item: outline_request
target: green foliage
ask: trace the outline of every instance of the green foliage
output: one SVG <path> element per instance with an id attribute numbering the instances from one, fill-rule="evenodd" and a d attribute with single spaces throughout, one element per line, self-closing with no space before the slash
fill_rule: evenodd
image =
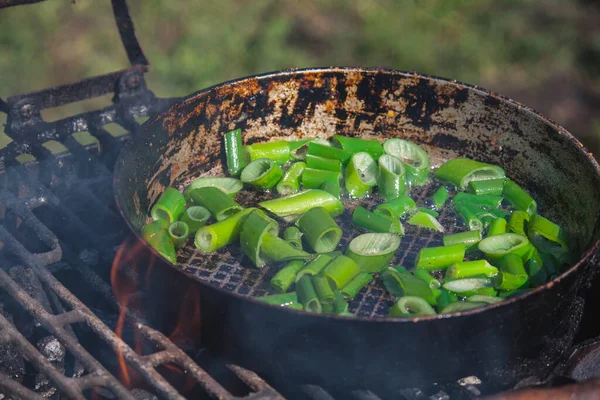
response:
<path id="1" fill-rule="evenodd" d="M 560 71 L 590 74 L 600 74 L 597 65 L 579 68 L 582 59 L 597 60 L 600 53 L 599 35 L 589 35 L 578 25 L 594 11 L 572 0 L 327 0 L 284 1 L 280 0 L 207 0 L 199 1 L 129 0 L 131 11 L 142 47 L 151 63 L 148 81 L 150 87 L 158 96 L 182 96 L 223 81 L 247 75 L 293 67 L 341 65 L 380 66 L 444 76 L 479 85 L 501 92 L 507 87 L 534 88 Z M 0 10 L 0 96 L 4 97 L 123 68 L 129 63 L 120 45 L 109 0 L 48 0 L 43 3 Z M 98 100 L 69 110 L 74 113 L 97 107 L 104 103 Z M 61 117 L 67 111 L 55 111 L 53 118 Z"/>

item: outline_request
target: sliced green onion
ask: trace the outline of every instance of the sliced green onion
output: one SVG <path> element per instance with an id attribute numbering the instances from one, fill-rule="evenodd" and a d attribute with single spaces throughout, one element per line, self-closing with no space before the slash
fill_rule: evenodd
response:
<path id="1" fill-rule="evenodd" d="M 243 170 L 240 177 L 241 181 L 261 189 L 269 189 L 275 186 L 280 180 L 284 174 L 283 170 L 272 160 L 265 158 L 261 158 L 253 161 Z"/>
<path id="2" fill-rule="evenodd" d="M 381 273 L 382 280 L 386 289 L 389 293 L 398 297 L 405 296 L 416 296 L 422 298 L 430 304 L 435 306 L 436 302 L 435 297 L 428 283 L 421 279 L 409 273 L 400 273 L 394 268 L 391 267 Z"/>
<path id="3" fill-rule="evenodd" d="M 357 263 L 361 271 L 371 273 L 378 272 L 384 269 L 393 258 L 400 244 L 401 239 L 397 234 L 387 233 L 367 233 L 355 237 L 350 243 L 346 251 L 346 255 Z"/>
<path id="4" fill-rule="evenodd" d="M 465 311 L 468 310 L 483 307 L 489 303 L 483 302 L 460 301 L 450 304 L 441 310 L 442 314 Z"/>
<path id="5" fill-rule="evenodd" d="M 406 193 L 406 186 L 405 167 L 401 160 L 393 156 L 385 154 L 378 158 L 378 171 L 376 180 L 378 188 L 378 193 L 387 201 L 395 199 Z"/>
<path id="6" fill-rule="evenodd" d="M 319 300 L 322 305 L 327 304 L 333 304 L 335 299 L 335 295 L 329 283 L 328 279 L 324 276 L 320 275 L 317 275 L 312 277 L 313 286 L 317 294 Z"/>
<path id="7" fill-rule="evenodd" d="M 457 245 L 422 248 L 419 252 L 415 261 L 415 268 L 419 269 L 434 270 L 439 270 L 444 269 L 455 263 L 463 261 L 465 254 L 465 246 L 461 244 L 455 244 Z"/>
<path id="8" fill-rule="evenodd" d="M 550 276 L 555 276 L 559 274 L 560 270 L 560 263 L 558 259 L 553 255 L 549 253 L 544 251 L 540 251 L 539 254 L 542 260 L 543 260 L 544 266 Z"/>
<path id="9" fill-rule="evenodd" d="M 379 205 L 375 207 L 375 212 L 385 215 L 392 218 L 400 218 L 416 208 L 416 203 L 408 195 L 404 195 L 398 198 Z"/>
<path id="10" fill-rule="evenodd" d="M 270 285 L 278 292 L 283 293 L 287 291 L 292 284 L 296 281 L 296 277 L 298 273 L 304 266 L 304 261 L 300 260 L 292 260 L 284 267 L 277 272 L 270 281 Z"/>
<path id="11" fill-rule="evenodd" d="M 465 261 L 452 264 L 446 271 L 446 279 L 450 280 L 471 277 L 479 275 L 484 275 L 488 277 L 492 277 L 498 274 L 498 268 L 490 264 L 485 260 L 476 260 L 474 261 Z"/>
<path id="12" fill-rule="evenodd" d="M 244 156 L 248 159 L 253 162 L 260 159 L 268 159 L 278 164 L 285 164 L 291 157 L 289 145 L 287 141 L 276 141 L 272 142 L 266 142 L 249 145 L 243 147 Z"/>
<path id="13" fill-rule="evenodd" d="M 459 295 L 467 297 L 477 294 L 482 294 L 477 291 L 484 289 L 489 289 L 494 287 L 494 282 L 492 278 L 482 277 L 468 277 L 470 278 L 457 279 L 446 282 L 443 285 L 444 288 Z M 500 272 L 496 277 L 500 276 L 502 274 Z"/>
<path id="14" fill-rule="evenodd" d="M 529 221 L 531 216 L 527 213 L 525 211 L 521 211 L 517 210 L 512 213 L 507 226 L 508 231 L 522 235 L 526 235 L 527 228 L 527 224 Z"/>
<path id="15" fill-rule="evenodd" d="M 312 312 L 320 313 L 322 311 L 322 307 L 317 295 L 310 276 L 302 276 L 296 283 L 296 291 L 298 298 L 299 302 L 302 304 L 305 311 Z"/>
<path id="16" fill-rule="evenodd" d="M 228 171 L 230 175 L 235 176 L 239 175 L 239 174 L 246 165 L 243 153 L 242 136 L 241 128 L 240 130 L 239 128 L 228 132 L 224 135 L 224 144 Z"/>
<path id="17" fill-rule="evenodd" d="M 516 275 L 506 272 L 500 272 L 494 279 L 494 285 L 496 289 L 501 290 L 516 290 L 524 286 L 527 282 L 527 276 L 520 275 Z"/>
<path id="18" fill-rule="evenodd" d="M 324 182 L 323 182 L 319 189 L 323 190 L 329 193 L 336 198 L 339 199 L 341 195 L 341 187 L 340 180 L 328 180 Z"/>
<path id="19" fill-rule="evenodd" d="M 184 194 L 186 201 L 190 202 L 189 195 L 190 192 L 195 189 L 207 187 L 215 187 L 219 189 L 228 195 L 228 196 L 233 198 L 243 187 L 243 183 L 238 179 L 227 177 L 203 177 L 195 180 L 189 185 Z"/>
<path id="20" fill-rule="evenodd" d="M 317 137 L 314 138 L 288 142 L 288 145 L 290 149 L 290 153 L 293 159 L 300 160 L 306 160 L 306 155 L 308 151 L 308 147 L 309 143 L 314 142 L 326 146 L 331 146 L 328 140 L 321 138 Z"/>
<path id="21" fill-rule="evenodd" d="M 510 179 L 506 179 L 503 192 L 504 197 L 518 210 L 523 211 L 531 215 L 537 213 L 537 204 L 533 198 L 523 189 L 518 185 Z"/>
<path id="22" fill-rule="evenodd" d="M 295 260 L 293 259 L 307 260 L 314 257 L 312 255 L 304 251 L 293 246 L 284 240 L 269 232 L 266 232 L 263 237 L 260 246 L 260 257 L 272 261 L 277 262 Z"/>
<path id="23" fill-rule="evenodd" d="M 276 236 L 279 231 L 279 224 L 259 211 L 253 211 L 247 217 L 240 231 L 240 241 L 241 247 L 244 253 L 252 262 L 257 268 L 262 268 L 266 263 L 261 254 L 261 247 L 264 236 L 268 233 Z"/>
<path id="24" fill-rule="evenodd" d="M 334 145 L 340 147 L 348 153 L 353 154 L 360 152 L 366 152 L 370 154 L 374 159 L 378 159 L 383 153 L 383 148 L 380 142 L 373 140 L 364 139 L 345 136 L 335 134 L 332 139 Z"/>
<path id="25" fill-rule="evenodd" d="M 428 213 L 421 211 L 416 212 L 413 216 L 406 222 L 412 225 L 418 226 L 439 232 L 444 232 L 444 228 L 437 220 L 434 216 Z"/>
<path id="26" fill-rule="evenodd" d="M 435 218 L 439 217 L 439 213 L 429 208 L 424 207 L 420 207 L 419 209 L 418 207 L 418 212 L 423 212 L 430 215 Z"/>
<path id="27" fill-rule="evenodd" d="M 317 189 L 321 187 L 324 183 L 329 182 L 339 182 L 341 179 L 341 174 L 340 172 L 324 170 L 309 168 L 304 168 L 302 175 L 302 183 L 305 189 Z"/>
<path id="28" fill-rule="evenodd" d="M 333 217 L 337 216 L 343 213 L 344 209 L 343 205 L 340 200 L 325 191 L 316 189 L 310 189 L 299 193 L 270 200 L 264 201 L 259 203 L 260 206 L 266 209 L 270 212 L 280 217 L 285 217 L 289 220 L 295 220 L 302 214 L 312 208 L 317 207 L 322 207 Z"/>
<path id="29" fill-rule="evenodd" d="M 294 247 L 298 249 L 303 249 L 302 242 L 302 237 L 303 235 L 299 228 L 295 226 L 290 226 L 285 229 L 283 234 L 284 240 Z"/>
<path id="30" fill-rule="evenodd" d="M 340 291 L 344 298 L 348 299 L 352 299 L 365 287 L 374 279 L 372 275 L 364 272 L 362 272 L 357 275 L 348 283 L 343 287 Z"/>
<path id="31" fill-rule="evenodd" d="M 523 259 L 519 256 L 515 254 L 507 254 L 500 259 L 498 263 L 502 271 L 510 273 L 514 275 L 527 277 L 528 275 L 524 266 Z"/>
<path id="32" fill-rule="evenodd" d="M 352 221 L 355 226 L 371 232 L 382 233 L 397 233 L 404 236 L 404 230 L 399 220 L 386 217 L 385 216 L 373 213 L 360 206 L 357 206 L 352 215 Z"/>
<path id="33" fill-rule="evenodd" d="M 360 272 L 360 268 L 353 260 L 346 256 L 342 255 L 334 259 L 323 271 L 323 275 L 328 278 L 330 284 L 333 290 L 338 290 L 344 287 L 356 277 Z"/>
<path id="34" fill-rule="evenodd" d="M 532 246 L 527 237 L 513 233 L 505 233 L 498 235 L 490 236 L 480 241 L 478 245 L 479 250 L 486 254 L 489 259 L 493 261 L 501 258 L 507 254 L 516 254 L 525 259 L 529 257 L 532 250 Z"/>
<path id="35" fill-rule="evenodd" d="M 456 294 L 447 290 L 442 287 L 441 289 L 440 287 L 440 294 L 437 298 L 436 301 L 438 310 L 442 310 L 450 304 L 451 304 L 458 301 L 458 298 Z"/>
<path id="36" fill-rule="evenodd" d="M 333 259 L 329 256 L 324 254 L 320 254 L 313 260 L 307 264 L 298 272 L 296 276 L 296 280 L 300 279 L 302 276 L 307 275 L 313 276 L 318 274 L 326 268 L 330 263 Z"/>
<path id="37" fill-rule="evenodd" d="M 415 277 L 416 277 L 424 281 L 428 284 L 429 288 L 433 290 L 434 296 L 440 295 L 439 294 L 439 290 L 437 294 L 434 290 L 442 288 L 441 287 L 441 282 L 430 274 L 428 270 L 422 269 L 415 269 L 413 273 Z"/>
<path id="38" fill-rule="evenodd" d="M 480 230 L 469 230 L 471 231 L 462 232 L 443 236 L 443 242 L 444 246 L 449 246 L 457 244 L 463 244 L 467 250 L 471 248 L 481 241 L 482 237 Z"/>
<path id="39" fill-rule="evenodd" d="M 454 196 L 453 201 L 452 199 L 453 204 L 464 203 L 474 205 L 479 207 L 483 207 L 496 208 L 500 207 L 502 200 L 502 196 L 482 195 L 476 195 L 469 193 L 459 192 Z"/>
<path id="40" fill-rule="evenodd" d="M 334 159 L 330 159 L 309 154 L 306 157 L 306 163 L 309 168 L 320 170 L 325 170 L 338 172 L 342 172 L 342 161 Z"/>
<path id="41" fill-rule="evenodd" d="M 316 207 L 307 211 L 300 217 L 296 223 L 298 227 L 303 234 L 305 239 L 314 251 L 318 253 L 323 253 L 333 251 L 337 246 L 342 236 L 342 230 L 324 208 L 320 207 Z"/>
<path id="42" fill-rule="evenodd" d="M 342 293 L 338 292 L 335 297 L 335 301 L 334 305 L 335 311 L 337 314 L 344 315 L 353 315 L 349 312 L 348 308 L 348 304 Z"/>
<path id="43" fill-rule="evenodd" d="M 476 206 L 468 204 L 462 203 L 454 204 L 456 212 L 461 218 L 467 227 L 471 230 L 483 230 L 483 222 L 478 218 L 477 214 L 480 209 Z"/>
<path id="44" fill-rule="evenodd" d="M 544 263 L 537 250 L 534 250 L 532 255 L 526 264 L 526 268 L 529 279 L 530 284 L 535 287 L 540 286 L 547 282 L 549 277 L 547 272 L 544 267 Z"/>
<path id="45" fill-rule="evenodd" d="M 146 240 L 151 247 L 162 256 L 173 264 L 177 263 L 175 248 L 167 233 L 167 229 L 169 225 L 167 221 L 162 219 L 160 219 L 146 225 L 142 230 L 141 233 L 142 238 Z"/>
<path id="46" fill-rule="evenodd" d="M 568 250 L 568 235 L 560 226 L 537 214 L 532 216 L 529 222 L 527 233 L 528 237 L 533 245 L 541 252 L 546 252 L 553 255 L 557 260 L 561 260 L 563 256 Z"/>
<path id="47" fill-rule="evenodd" d="M 485 295 L 474 295 L 467 298 L 468 302 L 479 303 L 494 304 L 502 301 L 502 299 L 498 297 Z"/>
<path id="48" fill-rule="evenodd" d="M 357 198 L 361 198 L 368 194 L 370 190 L 374 187 L 377 182 L 377 165 L 374 159 L 366 152 L 360 152 L 353 155 L 345 171 L 345 186 L 350 196 Z"/>
<path id="49" fill-rule="evenodd" d="M 413 296 L 404 296 L 399 299 L 390 309 L 387 315 L 392 317 L 407 316 L 412 316 L 435 315 L 436 313 L 434 309 L 423 299 L 419 297 Z"/>
<path id="50" fill-rule="evenodd" d="M 198 230 L 196 233 L 194 243 L 196 247 L 202 251 L 207 253 L 215 251 L 229 244 L 234 242 L 239 238 L 240 230 L 248 215 L 254 211 L 260 211 L 255 208 L 247 208 L 228 218 L 211 225 L 206 225 Z"/>
<path id="51" fill-rule="evenodd" d="M 271 305 L 296 309 L 301 308 L 302 310 L 302 306 L 298 307 L 299 303 L 296 292 L 290 292 L 288 293 L 284 293 L 266 296 L 256 297 L 256 301 L 257 300 L 264 302 Z"/>
<path id="52" fill-rule="evenodd" d="M 344 165 L 348 161 L 351 156 L 351 154 L 347 152 L 342 149 L 313 142 L 308 143 L 308 154 L 325 158 L 329 159 L 333 159 L 340 160 Z"/>
<path id="53" fill-rule="evenodd" d="M 199 229 L 204 226 L 210 217 L 210 212 L 205 208 L 201 206 L 192 206 L 187 208 L 180 220 L 188 224 L 190 234 L 194 234 Z"/>
<path id="54" fill-rule="evenodd" d="M 150 213 L 153 220 L 157 220 L 161 219 L 167 221 L 167 224 L 177 221 L 185 211 L 186 203 L 184 196 L 176 189 L 168 186 L 161 195 L 155 204 L 152 208 Z"/>
<path id="55" fill-rule="evenodd" d="M 428 154 L 418 145 L 409 141 L 397 138 L 385 140 L 383 146 L 384 152 L 401 160 L 405 165 L 407 180 L 412 186 L 420 186 L 426 183 L 429 174 L 430 162 Z"/>
<path id="56" fill-rule="evenodd" d="M 185 246 L 190 232 L 189 226 L 185 222 L 181 221 L 175 221 L 169 225 L 167 232 L 174 246 L 178 248 Z"/>
<path id="57" fill-rule="evenodd" d="M 434 210 L 441 210 L 448 199 L 449 195 L 449 191 L 448 190 L 445 186 L 441 186 L 435 191 L 431 197 L 430 202 Z"/>
<path id="58" fill-rule="evenodd" d="M 335 306 L 332 301 L 328 303 L 322 303 L 321 305 L 322 309 L 321 312 L 327 314 L 333 314 L 335 309 Z"/>
<path id="59" fill-rule="evenodd" d="M 338 250 L 330 252 L 325 253 L 321 253 L 324 254 L 332 258 L 332 259 L 337 257 L 344 254 L 343 253 L 343 252 Z"/>
<path id="60" fill-rule="evenodd" d="M 490 224 L 488 231 L 488 236 L 492 236 L 501 234 L 506 233 L 507 229 L 507 223 L 506 219 L 502 218 L 495 218 Z"/>
<path id="61" fill-rule="evenodd" d="M 480 162 L 465 158 L 458 158 L 447 161 L 434 172 L 434 177 L 443 182 L 451 184 L 465 191 L 471 181 L 481 181 L 495 179 L 501 179 L 505 177 L 504 170 L 497 166 Z"/>
<path id="62" fill-rule="evenodd" d="M 276 188 L 277 192 L 281 195 L 289 195 L 298 192 L 300 188 L 300 178 L 306 166 L 305 162 L 296 162 L 291 164 L 279 182 L 277 183 Z"/>
<path id="63" fill-rule="evenodd" d="M 215 187 L 203 187 L 189 191 L 189 198 L 193 204 L 205 207 L 218 222 L 229 217 L 237 213 L 244 208 L 222 191 Z"/>
<path id="64" fill-rule="evenodd" d="M 503 193 L 505 178 L 501 178 L 499 179 L 495 179 L 476 181 L 471 181 L 469 184 L 469 190 L 478 195 L 490 195 L 501 196 Z"/>

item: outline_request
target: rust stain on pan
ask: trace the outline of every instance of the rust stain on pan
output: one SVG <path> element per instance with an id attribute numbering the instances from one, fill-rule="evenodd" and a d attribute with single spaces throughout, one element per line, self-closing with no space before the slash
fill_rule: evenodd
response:
<path id="1" fill-rule="evenodd" d="M 582 249 L 590 248 L 600 230 L 600 183 L 597 164 L 570 134 L 530 109 L 498 95 L 455 82 L 413 74 L 384 70 L 333 69 L 285 72 L 240 80 L 192 96 L 163 115 L 158 122 L 169 137 L 161 147 L 148 149 L 151 165 L 147 174 L 137 180 L 146 184 L 139 192 L 138 206 L 131 204 L 128 213 L 145 214 L 166 185 L 182 188 L 199 175 L 213 175 L 221 173 L 221 137 L 224 132 L 238 127 L 243 129 L 245 143 L 286 138 L 329 137 L 336 133 L 383 140 L 390 137 L 402 137 L 424 144 L 436 166 L 446 159 L 460 155 L 499 164 L 518 182 L 525 185 L 539 201 L 543 213 L 567 227 Z M 184 259 L 182 264 L 191 271 L 204 268 L 199 258 Z M 231 254 L 222 254 L 221 261 L 231 260 Z M 123 201 L 132 203 L 131 196 L 123 195 Z"/>

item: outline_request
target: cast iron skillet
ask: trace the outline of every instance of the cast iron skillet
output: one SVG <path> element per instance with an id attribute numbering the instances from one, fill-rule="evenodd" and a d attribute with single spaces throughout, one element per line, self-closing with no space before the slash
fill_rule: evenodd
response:
<path id="1" fill-rule="evenodd" d="M 229 82 L 195 93 L 144 125 L 143 134 L 121 153 L 115 172 L 115 190 L 118 207 L 136 236 L 147 221 L 149 208 L 168 185 L 182 189 L 198 176 L 222 174 L 221 137 L 227 131 L 242 127 L 245 143 L 283 138 L 293 139 L 340 134 L 380 139 L 399 136 L 420 143 L 429 152 L 434 166 L 459 155 L 501 165 L 510 177 L 531 191 L 544 215 L 566 227 L 582 257 L 579 262 L 553 281 L 525 295 L 479 309 L 453 314 L 410 319 L 382 318 L 391 301 L 376 286 L 351 304 L 357 318 L 315 315 L 267 306 L 247 296 L 264 294 L 272 269 L 256 270 L 240 264 L 240 251 L 222 251 L 215 255 L 201 255 L 191 245 L 181 250 L 176 268 L 184 274 L 164 273 L 155 285 L 171 287 L 165 303 L 182 294 L 178 285 L 197 285 L 201 294 L 202 324 L 235 351 L 242 361 L 267 377 L 320 384 L 337 390 L 343 388 L 372 388 L 392 395 L 397 389 L 425 382 L 448 381 L 471 375 L 494 382 L 500 388 L 514 385 L 520 378 L 543 377 L 572 342 L 573 327 L 580 323 L 581 307 L 576 294 L 598 265 L 600 221 L 600 168 L 594 159 L 570 133 L 532 110 L 499 95 L 453 81 L 391 70 L 347 68 L 327 68 L 278 72 Z M 440 237 L 412 229 L 404 239 L 396 261 L 410 267 L 419 248 L 440 242 Z M 257 195 L 249 191 L 238 198 L 242 204 L 255 204 Z M 448 210 L 442 216 L 447 227 L 455 222 Z M 418 199 L 428 194 L 430 187 L 413 193 Z"/>

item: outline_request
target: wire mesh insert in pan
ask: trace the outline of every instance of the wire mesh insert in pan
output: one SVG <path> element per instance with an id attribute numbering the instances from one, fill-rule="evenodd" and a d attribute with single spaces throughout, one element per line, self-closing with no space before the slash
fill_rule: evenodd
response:
<path id="1" fill-rule="evenodd" d="M 250 261 L 244 259 L 239 245 L 232 245 L 211 254 L 205 254 L 196 249 L 191 241 L 186 247 L 179 250 L 178 260 L 187 260 L 178 265 L 207 283 L 244 295 L 252 297 L 275 293 L 269 285 L 269 281 L 281 267 L 280 265 L 268 265 L 261 269 L 255 268 Z M 396 254 L 393 265 L 402 265 L 411 269 L 418 252 L 421 248 L 442 245 L 442 233 L 431 231 L 404 223 L 406 233 Z M 386 292 L 380 279 L 376 278 L 350 302 L 350 311 L 361 316 L 385 316 L 394 299 Z M 345 250 L 350 240 L 363 232 L 355 228 L 351 222 L 351 216 L 355 206 L 360 205 L 371 210 L 382 201 L 376 197 L 357 200 L 344 199 L 345 213 L 336 219 L 344 233 L 338 249 Z M 445 229 L 445 234 L 466 229 L 458 227 L 451 205 L 447 203 L 441 211 L 438 219 Z M 430 195 L 439 187 L 439 183 L 431 182 L 427 185 L 411 188 L 410 195 L 418 205 L 424 205 L 425 198 Z M 265 199 L 269 194 L 247 190 L 238 193 L 237 201 L 244 206 L 255 206 L 260 201 Z M 279 221 L 283 231 L 284 223 Z"/>

